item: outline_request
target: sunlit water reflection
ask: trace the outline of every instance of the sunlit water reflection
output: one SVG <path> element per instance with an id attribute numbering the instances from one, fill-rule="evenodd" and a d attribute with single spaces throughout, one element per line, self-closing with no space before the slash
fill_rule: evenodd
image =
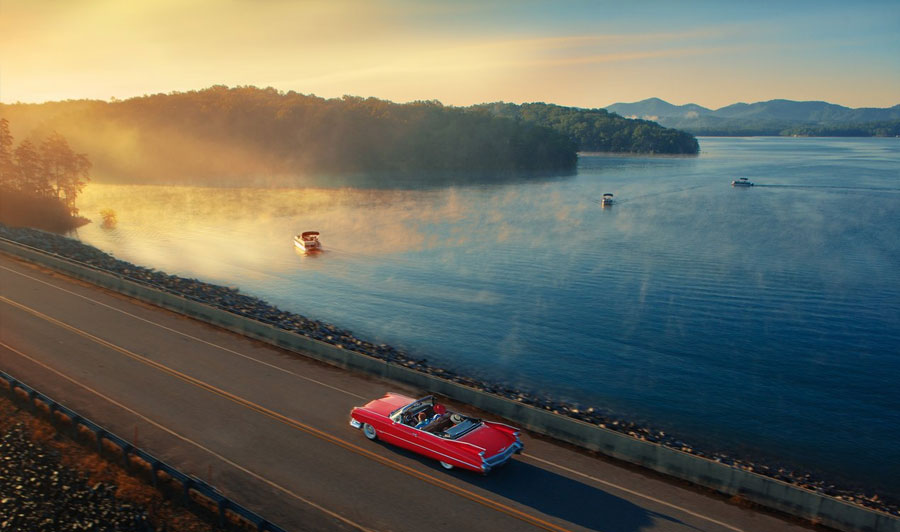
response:
<path id="1" fill-rule="evenodd" d="M 700 158 L 580 157 L 578 176 L 517 184 L 411 190 L 210 188 L 89 185 L 78 204 L 84 214 L 99 221 L 99 210 L 110 207 L 118 213 L 118 227 L 105 230 L 97 223 L 79 229 L 77 237 L 126 260 L 180 275 L 236 287 L 289 310 L 339 325 L 371 340 L 396 345 L 445 367 L 588 403 L 599 404 L 697 442 L 786 459 L 808 469 L 828 471 L 888 488 L 900 473 L 900 258 L 900 145 L 897 139 L 709 139 L 702 139 Z M 296 252 L 291 237 L 302 230 L 321 230 L 325 252 L 310 257 Z M 759 186 L 734 190 L 729 182 L 747 176 Z M 598 201 L 604 192 L 616 193 L 617 204 L 602 209 Z"/>

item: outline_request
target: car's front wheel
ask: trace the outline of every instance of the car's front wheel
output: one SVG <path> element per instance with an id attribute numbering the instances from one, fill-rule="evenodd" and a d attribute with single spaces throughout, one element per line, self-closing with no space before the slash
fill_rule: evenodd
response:
<path id="1" fill-rule="evenodd" d="M 373 440 L 377 440 L 377 433 L 375 429 L 372 425 L 368 424 L 363 424 L 362 430 L 364 434 L 368 439 Z"/>
<path id="2" fill-rule="evenodd" d="M 442 461 L 440 461 L 440 465 L 445 469 L 447 470 L 451 470 L 455 467 L 453 465 Z"/>

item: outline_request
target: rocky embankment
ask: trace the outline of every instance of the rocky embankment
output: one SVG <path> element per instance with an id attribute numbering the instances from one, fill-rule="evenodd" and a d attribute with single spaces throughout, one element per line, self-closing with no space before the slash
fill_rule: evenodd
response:
<path id="1" fill-rule="evenodd" d="M 154 488 L 146 477 L 132 475 L 118 463 L 108 461 L 97 454 L 95 445 L 85 445 L 63 435 L 42 415 L 36 415 L 41 409 L 23 408 L 25 398 L 9 398 L 0 384 L 0 532 L 64 532 L 68 531 L 119 532 L 210 532 L 214 526 Z"/>
<path id="2" fill-rule="evenodd" d="M 375 344 L 356 337 L 350 332 L 326 323 L 281 310 L 257 298 L 243 294 L 234 288 L 224 287 L 168 274 L 119 260 L 93 247 L 72 239 L 32 229 L 12 228 L 0 225 L 0 237 L 63 256 L 153 287 L 206 303 L 212 306 L 347 349 L 407 367 L 497 395 L 623 433 L 642 440 L 653 442 L 797 485 L 867 507 L 900 516 L 900 507 L 875 495 L 862 493 L 856 490 L 841 488 L 825 480 L 775 464 L 767 464 L 735 457 L 723 452 L 699 449 L 663 432 L 618 418 L 611 412 L 602 408 L 575 404 L 510 388 L 504 384 L 471 378 L 430 364 L 427 360 L 413 357 L 385 344 Z"/>
<path id="3" fill-rule="evenodd" d="M 0 531 L 64 532 L 69 531 L 100 531 L 149 532 L 157 530 L 149 521 L 147 513 L 141 507 L 119 500 L 116 496 L 116 486 L 100 483 L 91 484 L 77 470 L 61 465 L 59 453 L 31 441 L 26 429 L 21 423 L 7 429 L 0 440 Z"/>

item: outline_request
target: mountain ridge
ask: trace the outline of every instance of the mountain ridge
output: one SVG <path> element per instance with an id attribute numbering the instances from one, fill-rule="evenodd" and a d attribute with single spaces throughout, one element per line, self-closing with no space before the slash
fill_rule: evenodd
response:
<path id="1" fill-rule="evenodd" d="M 675 105 L 658 98 L 650 98 L 637 102 L 612 104 L 604 109 L 627 118 L 640 118 L 654 121 L 665 127 L 675 128 L 701 135 L 731 134 L 790 135 L 819 134 L 842 136 L 892 136 L 900 133 L 900 104 L 885 108 L 864 107 L 852 108 L 823 101 L 799 101 L 784 99 L 776 99 L 752 103 L 739 102 L 716 109 L 711 109 L 695 104 Z"/>

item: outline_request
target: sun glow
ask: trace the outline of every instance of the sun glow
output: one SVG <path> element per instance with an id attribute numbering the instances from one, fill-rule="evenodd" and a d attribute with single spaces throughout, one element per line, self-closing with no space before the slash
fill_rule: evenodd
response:
<path id="1" fill-rule="evenodd" d="M 623 9 L 621 13 L 574 3 L 443 3 L 396 0 L 377 3 L 352 1 L 256 2 L 225 0 L 120 2 L 112 0 L 57 2 L 49 0 L 5 0 L 0 8 L 0 101 L 7 103 L 86 98 L 108 99 L 207 87 L 215 84 L 268 86 L 328 97 L 351 94 L 403 101 L 438 99 L 449 105 L 467 105 L 491 101 L 542 101 L 593 108 L 657 95 L 678 104 L 692 101 L 709 106 L 774 98 L 823 99 L 847 105 L 891 106 L 900 90 L 900 49 L 883 22 L 843 17 L 835 9 L 813 17 L 799 9 L 780 12 L 777 23 L 760 24 L 766 10 L 749 14 L 738 8 L 720 10 L 718 15 L 693 9 L 651 3 L 641 19 Z M 853 77 L 833 76 L 843 68 L 853 72 Z M 812 28 L 832 29 L 814 34 Z"/>

